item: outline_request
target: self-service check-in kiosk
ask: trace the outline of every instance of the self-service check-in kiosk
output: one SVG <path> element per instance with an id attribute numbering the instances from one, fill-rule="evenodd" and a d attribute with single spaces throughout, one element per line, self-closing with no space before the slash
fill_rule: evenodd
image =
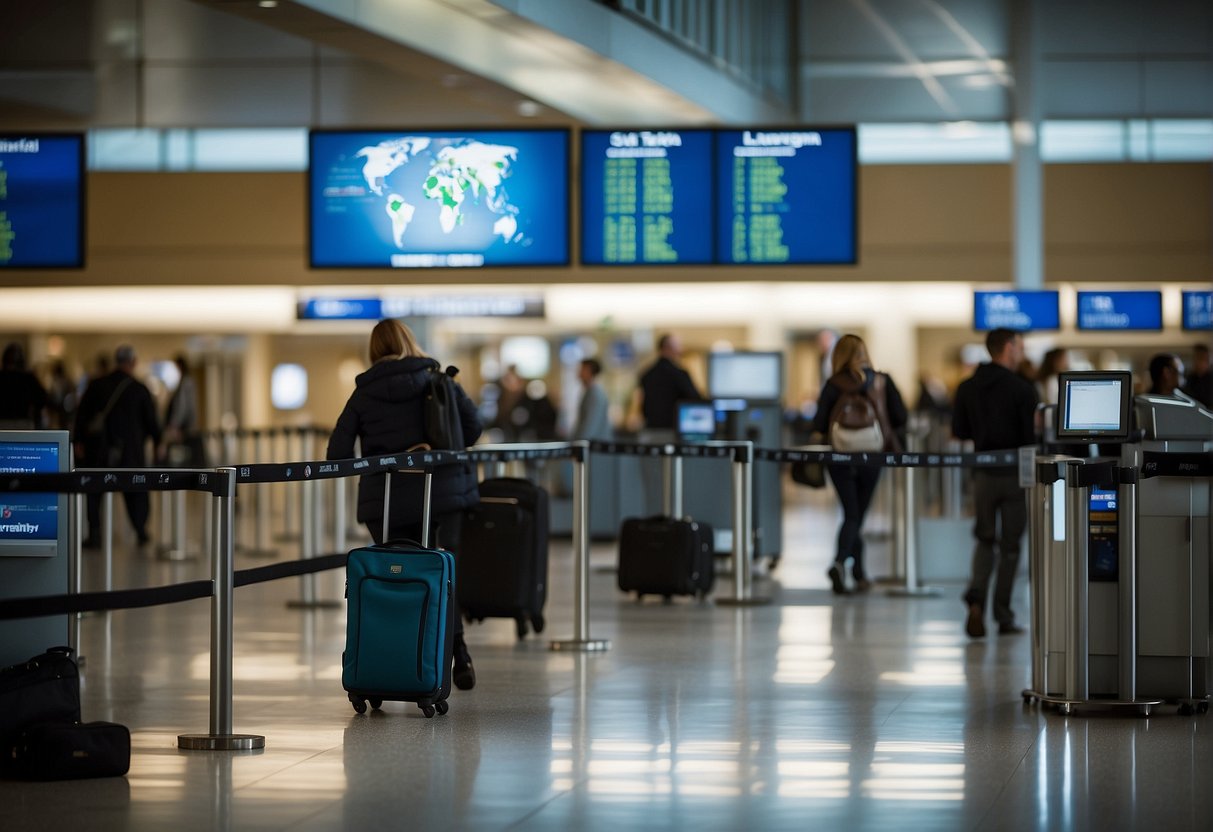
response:
<path id="1" fill-rule="evenodd" d="M 1205 710 L 1210 689 L 1210 589 L 1209 478 L 1193 468 L 1190 476 L 1153 476 L 1150 461 L 1207 456 L 1213 445 L 1213 415 L 1185 399 L 1149 396 L 1131 399 L 1129 373 L 1064 373 L 1060 378 L 1057 432 L 1061 442 L 1095 442 L 1101 455 L 1085 459 L 1063 456 L 1038 456 L 1030 497 L 1030 541 L 1033 605 L 1033 688 L 1023 695 L 1059 705 L 1064 714 L 1086 703 L 1133 705 L 1144 711 L 1164 701 L 1179 702 L 1182 711 Z"/>
<path id="2" fill-rule="evenodd" d="M 11 493 L 0 496 L 0 598 L 9 599 L 63 594 L 69 591 L 70 571 L 67 494 Z M 70 470 L 70 445 L 67 431 L 0 430 L 0 473 L 58 473 Z M 50 647 L 69 644 L 69 616 L 61 615 L 27 619 L 0 621 L 0 668 L 26 660 Z"/>

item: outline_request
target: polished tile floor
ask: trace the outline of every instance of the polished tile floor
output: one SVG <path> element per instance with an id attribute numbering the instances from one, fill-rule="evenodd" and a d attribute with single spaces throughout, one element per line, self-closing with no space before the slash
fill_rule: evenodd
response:
<path id="1" fill-rule="evenodd" d="M 244 588 L 236 592 L 235 731 L 265 735 L 263 752 L 181 752 L 175 737 L 208 728 L 208 601 L 90 616 L 83 621 L 84 717 L 130 725 L 135 753 L 126 778 L 58 783 L 0 783 L 0 830 L 313 830 L 826 829 L 1209 829 L 1213 824 L 1211 717 L 1180 717 L 1169 707 L 1149 718 L 1096 714 L 1067 718 L 1023 704 L 1019 693 L 1029 680 L 1028 636 L 966 640 L 955 585 L 936 598 L 831 597 L 825 577 L 834 529 L 834 508 L 826 493 L 789 492 L 786 554 L 773 580 L 757 580 L 756 590 L 773 598 L 771 605 L 742 610 L 690 602 L 636 604 L 614 590 L 611 544 L 594 546 L 592 635 L 611 640 L 610 652 L 594 656 L 549 652 L 546 638 L 571 636 L 571 564 L 567 540 L 554 542 L 547 633 L 519 643 L 508 620 L 468 628 L 479 681 L 472 692 L 454 692 L 449 715 L 428 720 L 413 706 L 390 702 L 379 712 L 357 717 L 340 687 L 343 609 L 303 611 L 286 605 L 300 594 L 298 578 Z M 116 586 L 147 585 L 202 577 L 201 562 L 169 563 L 131 552 L 116 559 Z M 339 599 L 341 575 L 329 572 L 317 581 L 321 597 Z M 99 581 L 98 555 L 89 555 L 89 585 Z M 869 544 L 879 574 L 884 542 Z"/>

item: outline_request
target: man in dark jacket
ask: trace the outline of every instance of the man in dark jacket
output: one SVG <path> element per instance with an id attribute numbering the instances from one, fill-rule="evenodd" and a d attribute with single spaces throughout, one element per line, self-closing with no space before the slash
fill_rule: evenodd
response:
<path id="1" fill-rule="evenodd" d="M 1019 564 L 1021 538 L 1027 523 L 1027 507 L 1016 469 L 980 468 L 974 471 L 975 524 L 971 579 L 964 600 L 968 608 L 966 631 L 973 639 L 985 636 L 984 614 L 991 575 L 997 560 L 998 571 L 994 595 L 994 616 L 1001 634 L 1020 633 L 1011 605 L 1014 578 Z M 1034 386 L 1014 372 L 1023 358 L 1023 335 L 1008 329 L 995 329 L 988 333 L 986 343 L 992 362 L 980 365 L 971 377 L 958 386 L 951 429 L 956 438 L 973 440 L 976 451 L 1011 449 L 1035 443 L 1034 420 L 1038 399 Z"/>
<path id="2" fill-rule="evenodd" d="M 674 430 L 676 421 L 677 402 L 682 401 L 697 401 L 702 399 L 689 374 L 677 361 L 681 356 L 681 345 L 676 335 L 662 334 L 658 342 L 658 359 L 640 376 L 641 409 L 646 429 Z"/>
<path id="3" fill-rule="evenodd" d="M 78 459 L 87 467 L 141 468 L 146 466 L 146 446 L 148 439 L 159 445 L 161 433 L 151 392 L 132 375 L 138 359 L 132 346 L 122 344 L 115 352 L 116 370 L 91 382 L 85 391 L 76 414 L 74 434 Z M 149 494 L 128 492 L 123 494 L 128 516 L 136 532 L 140 547 L 148 543 L 147 523 L 150 509 Z M 87 499 L 88 535 L 84 545 L 93 548 L 100 544 L 100 494 L 88 494 Z"/>
<path id="4" fill-rule="evenodd" d="M 426 442 L 425 425 L 425 400 L 431 370 L 440 369 L 439 362 L 423 354 L 411 331 L 392 318 L 375 326 L 370 342 L 371 367 L 356 378 L 356 387 L 337 420 L 327 448 L 326 459 L 354 458 L 355 441 L 361 439 L 361 455 L 372 456 L 404 451 Z M 436 467 L 432 477 L 430 543 L 458 554 L 462 512 L 479 502 L 476 472 L 471 463 Z M 392 475 L 388 537 L 420 541 L 424 494 L 424 479 L 420 474 L 400 473 Z M 357 520 L 366 524 L 375 542 L 383 542 L 385 475 L 368 473 L 360 478 Z M 475 677 L 464 639 L 462 617 L 455 610 L 454 683 L 462 690 L 473 688 Z M 470 446 L 479 438 L 482 428 L 475 406 L 460 386 L 456 385 L 456 399 L 465 445 Z"/>

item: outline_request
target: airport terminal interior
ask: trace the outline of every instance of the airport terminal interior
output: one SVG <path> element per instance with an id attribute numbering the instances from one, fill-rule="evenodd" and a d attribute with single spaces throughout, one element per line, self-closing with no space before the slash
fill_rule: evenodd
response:
<path id="1" fill-rule="evenodd" d="M 56 532 L 26 541 L 25 504 L 6 494 L 0 526 L 0 668 L 68 643 L 79 658 L 82 719 L 127 725 L 132 749 L 125 776 L 36 782 L 12 768 L 0 780 L 0 829 L 354 829 L 1040 829 L 1213 827 L 1209 701 L 1213 634 L 1208 347 L 1213 326 L 1213 7 L 1201 0 L 768 0 L 66 0 L 6 7 L 0 35 L 0 327 L 6 366 L 32 371 L 50 396 L 29 424 L 0 419 L 0 484 L 30 452 L 56 472 L 82 466 L 84 391 L 129 356 L 162 425 L 192 386 L 194 427 L 146 450 L 149 467 L 234 468 L 233 512 L 200 490 L 151 493 L 150 541 L 140 541 L 118 494 L 100 529 L 85 527 L 82 496 L 30 497 Z M 454 367 L 484 426 L 477 475 L 531 479 L 550 495 L 550 546 L 542 622 L 492 618 L 466 624 L 475 688 L 451 690 L 446 714 L 391 700 L 358 714 L 342 685 L 348 589 L 343 567 L 252 582 L 234 589 L 230 652 L 212 599 L 4 620 L 4 604 L 24 597 L 208 585 L 229 539 L 237 577 L 370 544 L 355 516 L 357 478 L 286 482 L 320 472 L 330 434 L 369 360 L 371 327 L 388 317 L 407 323 L 426 353 Z M 991 462 L 951 432 L 957 387 L 989 359 L 987 332 L 1004 327 L 1023 333 L 1020 373 L 1041 398 L 1037 460 L 1016 459 L 1029 513 L 1006 633 L 985 609 L 986 635 L 966 633 L 977 482 Z M 812 432 L 835 344 L 854 333 L 908 407 L 903 456 L 885 460 L 861 537 L 867 572 L 829 577 L 843 512 L 833 485 L 794 482 L 788 452 L 830 441 Z M 623 520 L 660 515 L 691 518 L 707 528 L 716 583 L 695 596 L 621 591 Z M 637 381 L 670 333 L 705 409 L 682 402 L 673 429 L 646 424 Z M 586 359 L 601 367 L 606 432 L 579 435 Z M 1066 421 L 1085 383 L 1114 391 L 1110 425 Z M 1177 370 L 1181 391 L 1160 393 L 1150 368 L 1160 354 Z M 199 751 L 182 736 L 258 738 Z M 568 441 L 593 438 L 587 464 L 575 466 Z M 275 482 L 240 482 L 242 467 L 260 465 Z M 760 455 L 744 465 L 730 454 L 747 441 Z"/>

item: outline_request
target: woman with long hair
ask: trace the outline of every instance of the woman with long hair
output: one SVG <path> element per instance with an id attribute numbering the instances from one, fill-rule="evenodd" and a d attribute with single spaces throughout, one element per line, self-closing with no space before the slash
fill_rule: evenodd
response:
<path id="1" fill-rule="evenodd" d="M 327 448 L 326 459 L 353 458 L 355 440 L 361 440 L 361 455 L 370 456 L 407 450 L 425 442 L 425 396 L 429 387 L 429 373 L 441 369 L 439 362 L 424 353 L 409 327 L 394 319 L 383 319 L 372 329 L 369 349 L 372 366 L 356 378 L 356 386 L 338 419 Z M 432 475 L 430 544 L 458 554 L 462 512 L 479 501 L 476 473 L 471 464 L 437 466 Z M 388 539 L 422 539 L 423 477 L 397 473 L 392 481 Z M 385 474 L 366 474 L 360 478 L 357 519 L 366 525 L 375 543 L 383 543 L 383 508 Z M 472 689 L 476 679 L 463 634 L 463 619 L 455 609 L 453 681 L 462 690 Z M 483 430 L 473 401 L 456 385 L 458 408 L 465 444 L 472 445 Z"/>
<path id="2" fill-rule="evenodd" d="M 838 434 L 832 430 L 841 417 L 838 411 L 858 398 L 870 403 L 884 446 L 868 450 L 900 451 L 901 445 L 898 433 L 907 422 L 907 411 L 900 394 L 890 377 L 873 369 L 863 340 L 858 335 L 848 334 L 840 338 L 833 349 L 832 374 L 822 388 L 812 428 L 835 441 Z M 862 525 L 881 474 L 881 468 L 874 466 L 828 465 L 828 471 L 843 509 L 843 518 L 838 534 L 835 560 L 827 572 L 834 594 L 849 594 L 845 579 L 846 561 L 852 560 L 851 570 L 855 591 L 866 592 L 872 586 L 864 565 Z"/>

